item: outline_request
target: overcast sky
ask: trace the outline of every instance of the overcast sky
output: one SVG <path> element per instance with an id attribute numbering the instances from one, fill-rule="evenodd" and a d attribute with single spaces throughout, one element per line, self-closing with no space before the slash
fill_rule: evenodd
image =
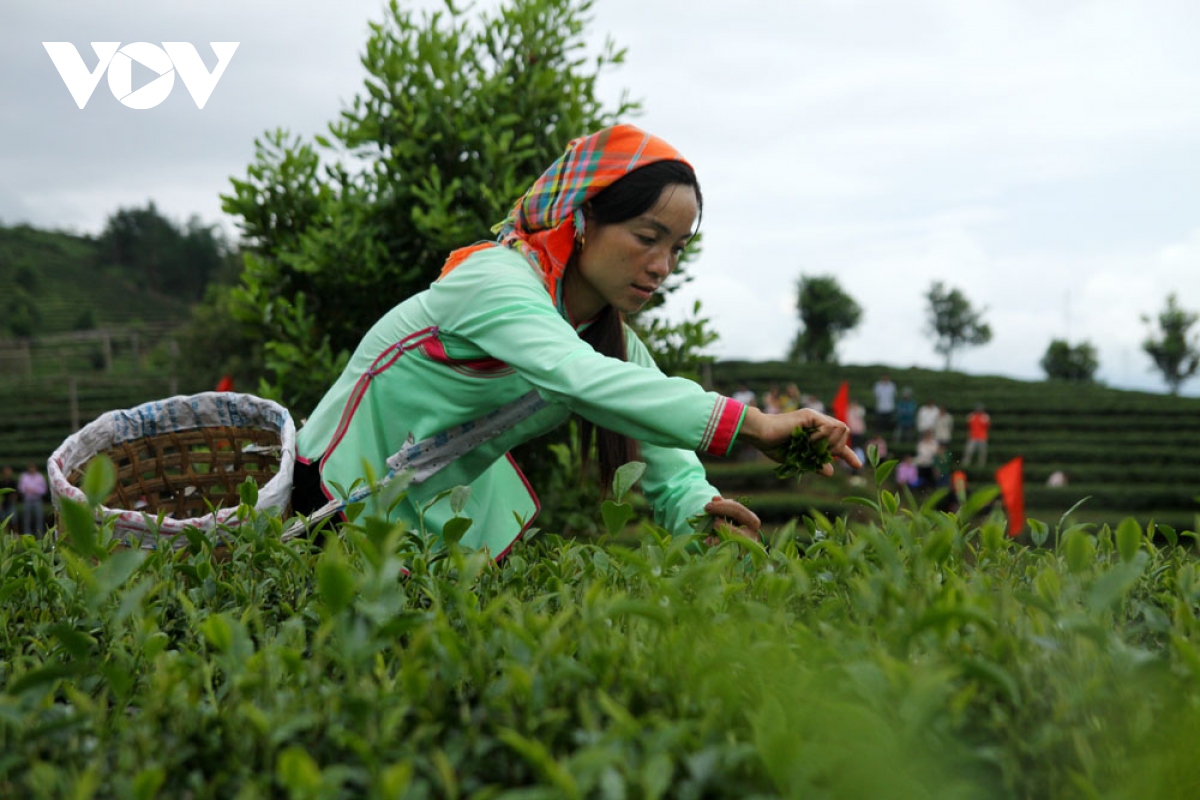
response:
<path id="1" fill-rule="evenodd" d="M 798 328 L 794 288 L 799 275 L 833 275 L 864 310 L 863 322 L 838 348 L 843 363 L 941 367 L 924 330 L 924 294 L 935 279 L 960 290 L 985 310 L 995 338 L 955 360 L 967 372 L 1039 379 L 1039 359 L 1053 338 L 1092 342 L 1100 354 L 1100 379 L 1112 386 L 1163 390 L 1140 345 L 1148 330 L 1140 317 L 1157 314 L 1172 291 L 1186 308 L 1200 310 L 1200 8 L 1195 0 L 971 0 L 597 0 L 590 36 L 599 45 L 607 35 L 628 49 L 627 63 L 604 76 L 600 90 L 614 103 L 623 88 L 644 104 L 644 113 L 629 120 L 669 140 L 696 165 L 705 196 L 703 256 L 690 268 L 696 279 L 670 304 L 681 311 L 698 298 L 720 334 L 719 357 L 763 360 L 783 357 Z M 384 18 L 379 0 L 12 1 L 0 11 L 0 222 L 96 233 L 113 211 L 154 201 L 161 212 L 181 222 L 194 215 L 234 231 L 218 200 L 252 160 L 254 139 L 279 126 L 308 138 L 321 132 L 362 87 L 361 53 L 371 22 Z M 208 42 L 240 42 L 202 110 L 179 79 L 160 106 L 136 110 L 120 103 L 103 77 L 81 111 L 42 44 L 45 40 L 74 43 L 89 70 L 98 64 L 89 42 L 191 42 L 209 70 L 218 62 Z M 134 67 L 133 90 L 155 74 Z M 1184 389 L 1200 396 L 1200 378 Z"/>

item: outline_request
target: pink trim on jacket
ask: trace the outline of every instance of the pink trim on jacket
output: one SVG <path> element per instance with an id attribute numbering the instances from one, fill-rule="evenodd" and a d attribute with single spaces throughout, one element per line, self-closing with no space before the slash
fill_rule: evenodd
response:
<path id="1" fill-rule="evenodd" d="M 707 454 L 722 457 L 727 456 L 738 433 L 747 407 L 739 401 L 722 396 L 717 402 L 708 421 L 699 449 Z"/>

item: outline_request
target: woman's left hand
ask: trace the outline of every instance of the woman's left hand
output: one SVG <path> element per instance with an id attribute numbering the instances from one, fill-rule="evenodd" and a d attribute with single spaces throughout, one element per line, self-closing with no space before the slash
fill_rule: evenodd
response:
<path id="1" fill-rule="evenodd" d="M 727 499 L 720 496 L 714 496 L 711 502 L 705 505 L 704 509 L 705 513 L 714 518 L 715 525 L 723 525 L 731 532 L 751 539 L 755 541 L 761 541 L 760 529 L 761 522 L 757 515 L 741 503 L 734 500 Z M 709 545 L 717 543 L 717 537 L 713 536 L 708 539 Z"/>

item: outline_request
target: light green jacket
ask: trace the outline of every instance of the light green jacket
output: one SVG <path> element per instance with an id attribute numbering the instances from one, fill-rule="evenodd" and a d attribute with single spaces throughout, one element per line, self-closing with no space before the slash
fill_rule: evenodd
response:
<path id="1" fill-rule="evenodd" d="M 708 481 L 694 450 L 727 456 L 740 427 L 745 406 L 682 378 L 667 377 L 657 369 L 643 343 L 627 328 L 628 362 L 604 356 L 583 341 L 548 294 L 539 276 L 521 254 L 499 245 L 476 252 L 431 287 L 394 307 L 367 332 L 345 370 L 298 432 L 298 455 L 304 462 L 321 460 L 322 486 L 330 499 L 341 495 L 335 484 L 347 490 L 370 470 L 378 478 L 388 472 L 387 459 L 408 443 L 439 445 L 453 428 L 470 427 L 525 397 L 542 406 L 409 489 L 408 497 L 392 511 L 392 517 L 417 525 L 419 509 L 447 487 L 471 486 L 470 498 L 463 514 L 474 521 L 461 543 L 503 555 L 537 514 L 537 499 L 507 451 L 564 423 L 572 413 L 639 441 L 647 468 L 640 485 L 660 524 L 677 535 L 692 532 L 689 523 L 718 492 Z M 444 500 L 424 513 L 425 530 L 439 533 L 453 512 Z"/>

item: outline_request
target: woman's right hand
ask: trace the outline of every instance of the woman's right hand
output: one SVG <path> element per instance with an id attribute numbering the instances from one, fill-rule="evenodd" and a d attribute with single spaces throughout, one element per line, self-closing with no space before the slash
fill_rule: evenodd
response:
<path id="1" fill-rule="evenodd" d="M 814 426 L 816 430 L 812 435 L 813 440 L 828 440 L 830 454 L 841 459 L 855 469 L 862 468 L 861 460 L 850 447 L 850 434 L 848 426 L 835 418 L 807 408 L 781 414 L 768 414 L 755 407 L 748 407 L 737 439 L 750 444 L 776 462 L 781 461 L 794 429 Z M 826 477 L 834 475 L 832 463 L 824 465 L 822 472 Z"/>

